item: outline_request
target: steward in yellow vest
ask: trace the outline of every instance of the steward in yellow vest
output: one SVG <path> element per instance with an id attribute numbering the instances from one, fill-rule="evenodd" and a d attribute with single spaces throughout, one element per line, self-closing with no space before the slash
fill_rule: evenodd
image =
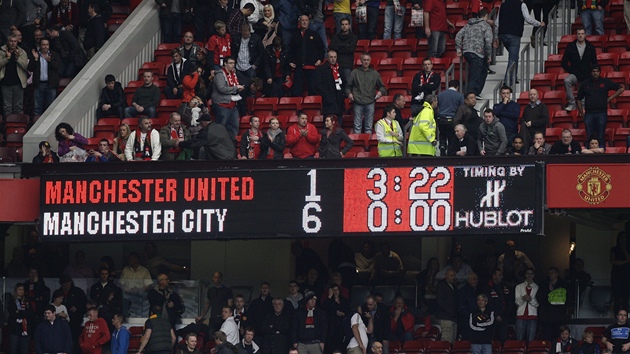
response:
<path id="1" fill-rule="evenodd" d="M 413 125 L 409 137 L 407 151 L 409 155 L 417 155 L 434 156 L 436 150 L 435 146 L 437 145 L 436 124 L 434 116 L 434 109 L 437 108 L 438 103 L 437 96 L 433 95 L 428 95 L 425 99 L 422 110 L 416 116 L 413 121 Z"/>

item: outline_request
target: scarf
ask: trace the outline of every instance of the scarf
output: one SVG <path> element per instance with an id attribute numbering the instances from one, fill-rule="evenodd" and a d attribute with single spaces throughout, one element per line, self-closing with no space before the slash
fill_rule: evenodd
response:
<path id="1" fill-rule="evenodd" d="M 339 74 L 339 64 L 337 63 L 334 65 L 332 65 L 330 66 L 332 71 L 334 81 L 335 81 L 336 90 L 340 91 L 342 82 L 341 78 Z"/>
<path id="2" fill-rule="evenodd" d="M 53 158 L 51 154 L 49 154 L 45 156 L 43 160 L 43 163 L 54 163 L 54 162 Z"/>
<path id="3" fill-rule="evenodd" d="M 238 79 L 235 72 L 233 72 L 229 73 L 225 68 L 222 68 L 223 71 L 226 77 L 226 79 L 229 87 L 230 86 L 231 87 L 239 85 Z"/>
<path id="4" fill-rule="evenodd" d="M 171 126 L 171 132 L 170 130 L 171 139 L 175 140 L 184 139 L 184 135 L 183 128 L 181 127 L 177 130 Z M 173 147 L 169 149 L 169 153 L 172 153 L 176 155 L 175 158 L 180 153 L 181 149 L 180 147 Z"/>
<path id="5" fill-rule="evenodd" d="M 141 133 L 140 129 L 136 129 L 136 138 L 134 142 L 134 146 L 135 158 L 138 160 L 149 161 L 152 157 L 152 153 L 151 140 L 150 138 L 152 130 L 147 132 L 144 144 L 144 147 L 141 147 Z"/>
<path id="6" fill-rule="evenodd" d="M 274 141 L 276 136 L 281 132 L 281 129 L 279 128 L 274 130 L 273 129 L 269 129 L 268 132 L 269 137 L 272 143 Z M 267 158 L 269 159 L 273 159 L 275 151 L 273 149 L 270 144 L 267 151 Z"/>
<path id="7" fill-rule="evenodd" d="M 247 137 L 248 143 L 248 159 L 254 159 L 258 157 L 260 153 L 260 139 L 262 138 L 262 134 L 260 130 L 258 130 L 255 134 L 250 128 L 248 131 L 249 133 Z M 258 136 L 259 140 L 257 141 L 252 141 L 250 137 L 252 136 Z"/>
<path id="8" fill-rule="evenodd" d="M 21 318 L 23 319 L 16 319 L 16 322 L 21 324 L 22 326 L 22 331 L 21 335 L 23 336 L 27 336 L 29 335 L 28 330 L 28 323 L 26 318 Z M 16 306 L 18 309 L 18 311 L 26 311 L 27 305 L 27 303 L 22 301 L 21 299 L 16 299 Z"/>
<path id="9" fill-rule="evenodd" d="M 69 2 L 68 5 L 65 9 L 62 9 L 61 5 L 58 6 L 57 13 L 57 18 L 58 22 L 65 26 L 70 25 L 72 22 L 72 16 L 71 5 Z M 64 13 L 67 21 L 63 21 L 63 17 Z M 61 10 L 66 10 L 64 11 Z"/>
<path id="10" fill-rule="evenodd" d="M 420 76 L 420 84 L 424 86 L 424 85 L 429 83 L 433 76 L 434 72 L 432 70 L 427 76 L 426 72 L 423 72 Z"/>
<path id="11" fill-rule="evenodd" d="M 311 308 L 307 306 L 306 308 L 308 312 L 307 311 L 307 315 L 305 323 L 305 327 L 308 328 L 314 328 L 314 311 L 315 307 Z"/>

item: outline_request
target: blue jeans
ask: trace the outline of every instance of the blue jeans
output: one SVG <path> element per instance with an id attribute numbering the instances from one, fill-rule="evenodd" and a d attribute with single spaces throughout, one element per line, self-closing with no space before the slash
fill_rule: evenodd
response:
<path id="1" fill-rule="evenodd" d="M 529 343 L 534 340 L 536 332 L 537 324 L 537 320 L 528 320 L 516 319 L 516 324 L 515 322 L 516 330 L 517 340 L 524 340 Z"/>
<path id="2" fill-rule="evenodd" d="M 521 38 L 515 35 L 505 34 L 500 36 L 500 40 L 508 51 L 508 69 L 514 62 L 516 66 L 513 76 L 508 78 L 508 73 L 507 69 L 504 79 L 504 84 L 508 85 L 512 85 L 518 78 L 518 64 L 519 58 L 520 44 Z"/>
<path id="3" fill-rule="evenodd" d="M 587 10 L 582 10 L 581 15 L 582 21 L 585 29 L 586 35 L 604 35 L 604 27 L 603 23 L 604 19 L 604 10 L 599 10 L 585 9 Z M 593 34 L 593 28 L 596 31 Z"/>
<path id="4" fill-rule="evenodd" d="M 144 111 L 142 112 L 138 112 L 134 106 L 130 106 L 126 108 L 125 107 L 124 114 L 126 118 L 131 118 L 136 116 L 145 115 L 150 118 L 154 118 L 157 117 L 156 113 L 156 109 L 154 106 L 144 107 Z"/>
<path id="5" fill-rule="evenodd" d="M 446 32 L 432 31 L 430 36 L 428 40 L 428 57 L 432 58 L 436 57 L 438 58 L 442 56 L 445 52 L 446 40 Z"/>
<path id="6" fill-rule="evenodd" d="M 216 104 L 212 104 L 212 110 L 215 116 L 216 122 L 225 126 L 227 130 L 233 132 L 234 136 L 238 135 L 239 129 L 239 122 L 240 118 L 239 116 L 237 107 L 232 108 L 228 108 L 222 107 Z"/>
<path id="7" fill-rule="evenodd" d="M 480 95 L 482 90 L 485 85 L 486 80 L 487 76 L 487 59 L 481 58 L 473 53 L 467 52 L 463 54 L 463 55 L 469 66 L 469 71 L 467 91 L 474 91 L 476 95 Z"/>
<path id="8" fill-rule="evenodd" d="M 327 52 L 328 45 L 328 41 L 327 38 L 324 24 L 322 22 L 311 20 L 310 24 L 309 25 L 309 29 L 314 31 L 318 33 L 321 38 L 324 45 L 324 53 L 320 53 L 323 55 Z"/>
<path id="9" fill-rule="evenodd" d="M 597 113 L 589 112 L 584 112 L 584 120 L 588 139 L 592 136 L 596 136 L 599 142 L 599 147 L 604 148 L 605 144 L 604 136 L 606 127 L 607 119 L 607 112 L 595 112 Z"/>
<path id="10" fill-rule="evenodd" d="M 52 103 L 55 99 L 57 94 L 57 89 L 50 87 L 49 82 L 40 82 L 35 89 L 34 96 L 34 115 L 41 115 Z"/>
<path id="11" fill-rule="evenodd" d="M 358 25 L 358 31 L 359 29 L 358 38 L 361 39 L 367 39 L 371 40 L 376 38 L 376 31 L 378 19 L 379 11 L 379 7 L 367 6 L 367 23 L 362 23 Z"/>
<path id="12" fill-rule="evenodd" d="M 392 6 L 386 6 L 384 16 L 384 32 L 383 39 L 392 39 L 392 26 L 393 24 L 394 39 L 398 39 L 402 38 L 402 32 L 404 20 L 405 8 L 402 8 L 402 16 L 398 16 L 396 13 L 395 8 L 392 4 Z"/>
<path id="13" fill-rule="evenodd" d="M 374 116 L 375 103 L 364 105 L 359 104 L 355 102 L 353 106 L 354 116 L 354 124 L 353 133 L 357 134 L 361 133 L 362 128 L 364 129 L 364 133 L 368 134 L 372 133 L 373 120 Z"/>
<path id="14" fill-rule="evenodd" d="M 471 344 L 471 354 L 492 354 L 492 344 Z"/>
<path id="15" fill-rule="evenodd" d="M 335 33 L 338 33 L 341 29 L 341 20 L 346 19 L 350 22 L 350 27 L 352 27 L 352 16 L 351 14 L 341 13 L 333 13 L 333 16 L 335 20 Z"/>

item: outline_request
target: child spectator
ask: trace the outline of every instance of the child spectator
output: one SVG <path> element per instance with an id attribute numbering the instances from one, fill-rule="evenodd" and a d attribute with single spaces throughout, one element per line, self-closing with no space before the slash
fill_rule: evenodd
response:
<path id="1" fill-rule="evenodd" d="M 560 336 L 557 341 L 555 348 L 555 353 L 560 354 L 566 354 L 568 353 L 573 354 L 577 354 L 578 352 L 579 345 L 577 341 L 570 336 L 570 330 L 568 326 L 560 326 Z"/>
<path id="2" fill-rule="evenodd" d="M 580 345 L 579 350 L 579 354 L 600 354 L 601 350 L 600 346 L 598 343 L 594 343 L 594 336 L 593 332 L 589 331 L 585 331 L 583 334 L 583 343 Z M 606 352 L 605 350 L 604 353 Z"/>

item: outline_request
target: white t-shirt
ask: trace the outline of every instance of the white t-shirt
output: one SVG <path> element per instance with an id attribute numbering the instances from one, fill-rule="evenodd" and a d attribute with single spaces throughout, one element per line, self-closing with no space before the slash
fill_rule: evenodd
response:
<path id="1" fill-rule="evenodd" d="M 228 343 L 229 342 L 235 345 L 239 344 L 239 331 L 235 321 L 233 317 L 229 317 L 222 325 L 220 330 L 224 332 L 226 335 Z"/>
<path id="2" fill-rule="evenodd" d="M 362 343 L 366 348 L 368 344 L 368 340 L 367 329 L 362 319 L 360 314 L 356 313 L 351 317 L 351 327 L 358 323 L 358 328 L 360 335 Z M 353 336 L 346 349 L 354 348 L 359 346 L 357 339 Z"/>
<path id="3" fill-rule="evenodd" d="M 57 306 L 53 304 L 51 305 L 55 306 L 56 310 L 55 314 L 58 315 L 63 312 L 65 312 L 67 315 L 68 313 L 68 311 L 65 305 L 63 305 Z M 67 316 L 66 316 L 65 320 L 70 321 L 69 315 Z"/>

